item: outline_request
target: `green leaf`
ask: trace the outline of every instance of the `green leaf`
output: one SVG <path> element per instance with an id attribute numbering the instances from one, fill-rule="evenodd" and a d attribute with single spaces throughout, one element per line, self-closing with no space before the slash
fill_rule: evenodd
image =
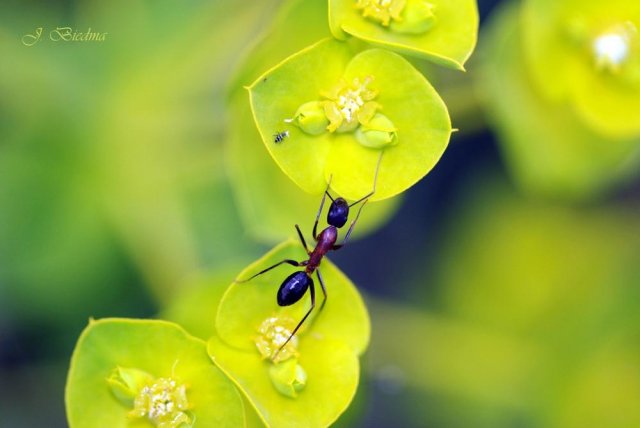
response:
<path id="1" fill-rule="evenodd" d="M 588 198 L 637 173 L 640 160 L 640 145 L 637 140 L 605 138 L 589 129 L 566 104 L 549 101 L 531 80 L 521 50 L 521 35 L 518 29 L 518 10 L 512 6 L 504 9 L 489 26 L 483 40 L 484 49 L 482 69 L 476 81 L 491 114 L 487 116 L 492 120 L 500 138 L 499 142 L 505 154 L 508 165 L 522 185 L 531 191 L 570 198 Z"/>
<path id="2" fill-rule="evenodd" d="M 309 293 L 296 304 L 286 307 L 278 306 L 276 300 L 277 290 L 287 276 L 294 271 L 302 269 L 285 264 L 247 282 L 232 284 L 223 297 L 218 310 L 216 321 L 217 333 L 224 342 L 231 346 L 259 355 L 256 349 L 255 339 L 259 328 L 264 320 L 275 315 L 289 317 L 296 322 L 301 319 L 311 305 Z M 324 259 L 320 269 L 327 291 L 327 302 L 321 313 L 318 309 L 323 297 L 319 282 L 314 274 L 317 307 L 314 312 L 302 327 L 298 335 L 303 338 L 313 335 L 346 343 L 357 354 L 361 354 L 366 348 L 369 340 L 370 330 L 369 318 L 364 304 L 354 285 L 329 260 Z M 289 241 L 279 245 L 239 274 L 237 280 L 243 280 L 264 269 L 284 259 L 305 260 L 309 257 L 298 242 Z"/>
<path id="3" fill-rule="evenodd" d="M 124 368 L 121 373 L 132 375 L 120 377 L 124 383 L 129 379 L 143 378 L 138 373 L 146 373 L 157 381 L 161 379 L 172 379 L 179 385 L 185 385 L 189 409 L 185 413 L 201 426 L 222 426 L 233 427 L 244 426 L 244 410 L 240 396 L 233 385 L 218 368 L 213 365 L 207 355 L 205 342 L 190 336 L 177 325 L 162 321 L 148 321 L 124 319 L 105 319 L 91 322 L 81 335 L 74 351 L 68 376 L 65 396 L 68 421 L 71 427 L 153 427 L 147 417 L 134 417 L 129 414 L 133 409 L 133 404 L 121 401 L 112 390 L 114 370 Z M 137 381 L 129 384 L 135 386 Z"/>
<path id="4" fill-rule="evenodd" d="M 284 395 L 275 388 L 269 375 L 270 368 L 274 366 L 269 362 L 261 359 L 258 353 L 239 350 L 228 346 L 219 338 L 214 336 L 208 341 L 208 351 L 214 361 L 236 384 L 244 393 L 250 403 L 254 406 L 266 425 L 276 427 L 326 427 L 335 421 L 344 411 L 352 400 L 356 390 L 359 378 L 359 368 L 358 359 L 350 347 L 343 343 L 316 335 L 305 337 L 300 343 L 298 363 L 305 369 L 308 380 L 303 390 L 294 398 Z"/>
<path id="5" fill-rule="evenodd" d="M 326 39 L 292 56 L 257 79 L 250 88 L 251 105 L 258 129 L 267 148 L 281 169 L 299 186 L 309 193 L 318 194 L 322 192 L 331 178 L 331 188 L 346 199 L 357 200 L 372 190 L 378 158 L 382 155 L 376 190 L 372 200 L 381 200 L 402 192 L 417 182 L 436 164 L 447 145 L 451 131 L 451 125 L 445 105 L 426 79 L 405 60 L 396 54 L 377 49 L 367 50 L 354 56 L 348 45 Z M 380 105 L 385 115 L 397 127 L 397 144 L 378 151 L 361 145 L 351 131 L 310 135 L 285 120 L 292 117 L 300 106 L 310 101 L 320 100 L 343 82 L 350 83 L 372 77 L 369 86 L 377 93 L 374 102 Z M 286 131 L 291 135 L 282 143 L 274 144 L 273 133 Z"/>
<path id="6" fill-rule="evenodd" d="M 332 36 L 326 19 L 317 18 L 327 16 L 327 0 L 287 0 L 282 2 L 282 6 L 278 8 L 276 16 L 270 22 L 270 26 L 255 45 L 246 54 L 244 59 L 229 85 L 234 96 L 245 85 L 255 80 L 265 69 L 269 69 L 296 52 L 305 47 L 320 40 Z"/>
<path id="7" fill-rule="evenodd" d="M 436 260 L 439 296 L 446 313 L 455 314 L 477 328 L 487 327 L 494 332 L 503 332 L 570 350 L 574 348 L 592 352 L 603 344 L 606 331 L 618 338 L 627 325 L 637 333 L 640 300 L 637 286 L 640 274 L 636 263 L 629 263 L 640 255 L 640 240 L 636 232 L 640 226 L 640 220 L 635 204 L 612 203 L 577 207 L 526 196 L 514 190 L 506 180 L 479 175 L 471 180 L 479 187 L 464 187 L 457 205 L 466 209 L 457 209 L 449 228 L 444 231 L 445 241 Z M 569 359 L 561 363 L 574 365 L 586 355 L 582 351 L 565 355 Z M 560 363 L 553 353 L 547 356 Z M 463 248 L 459 244 L 461 239 L 466 240 Z M 550 375 L 555 376 L 565 372 L 554 372 Z M 499 259 L 501 268 L 495 268 Z"/>
<path id="8" fill-rule="evenodd" d="M 627 138 L 640 135 L 640 43 L 640 2 L 620 0 L 603 1 L 597 0 L 577 1 L 529 0 L 524 3 L 522 21 L 523 38 L 526 58 L 535 82 L 541 92 L 554 101 L 568 101 L 588 127 L 610 138 Z"/>
<path id="9" fill-rule="evenodd" d="M 410 0 L 406 1 L 394 0 L 390 3 L 405 3 L 399 20 L 391 19 L 390 25 L 386 26 L 377 20 L 363 16 L 364 9 L 355 8 L 357 3 L 365 4 L 370 2 L 364 1 L 359 2 L 352 0 L 329 0 L 329 19 L 331 30 L 336 38 L 343 40 L 349 35 L 377 45 L 411 55 L 419 56 L 449 67 L 464 70 L 464 63 L 468 59 L 476 44 L 479 17 L 475 0 Z M 398 26 L 406 26 L 408 21 L 415 21 L 415 17 L 426 7 L 431 10 L 433 17 L 427 18 L 428 13 L 424 11 L 424 31 L 406 32 Z M 407 16 L 407 12 L 414 16 Z M 416 10 L 416 14 L 410 12 Z"/>
<path id="10" fill-rule="evenodd" d="M 227 267 L 205 274 L 184 284 L 181 293 L 173 298 L 171 303 L 160 312 L 159 317 L 177 324 L 184 328 L 188 333 L 206 341 L 209 337 L 215 333 L 215 317 L 219 303 L 227 288 L 230 280 L 237 273 L 237 269 Z"/>

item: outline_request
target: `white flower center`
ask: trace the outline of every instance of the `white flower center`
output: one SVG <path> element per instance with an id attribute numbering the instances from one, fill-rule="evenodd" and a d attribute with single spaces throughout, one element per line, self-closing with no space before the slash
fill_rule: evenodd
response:
<path id="1" fill-rule="evenodd" d="M 356 90 L 348 90 L 345 94 L 340 96 L 337 103 L 341 113 L 344 119 L 349 123 L 353 121 L 355 115 L 364 103 L 360 95 L 361 89 Z"/>
<path id="2" fill-rule="evenodd" d="M 627 22 L 621 25 L 618 25 L 603 33 L 596 37 L 593 42 L 592 47 L 596 62 L 596 66 L 601 69 L 617 70 L 624 62 L 628 60 L 631 52 L 631 44 L 633 38 L 637 32 L 635 27 L 631 22 Z"/>
<path id="3" fill-rule="evenodd" d="M 270 317 L 265 320 L 258 329 L 259 334 L 255 341 L 256 346 L 263 358 L 270 359 L 275 362 L 284 361 L 297 355 L 298 338 L 294 336 L 287 342 L 296 323 L 291 318 L 285 317 L 284 318 Z"/>
<path id="4" fill-rule="evenodd" d="M 134 408 L 130 415 L 134 417 L 147 417 L 150 422 L 156 426 L 171 427 L 177 427 L 184 424 L 190 426 L 191 419 L 186 412 L 189 407 L 186 395 L 186 389 L 185 385 L 178 385 L 172 378 L 159 378 L 151 385 L 146 386 L 139 392 L 134 401 Z"/>
<path id="5" fill-rule="evenodd" d="M 604 34 L 595 39 L 594 48 L 598 61 L 602 61 L 617 65 L 621 64 L 627 57 L 629 50 L 629 44 L 627 38 L 619 34 Z"/>

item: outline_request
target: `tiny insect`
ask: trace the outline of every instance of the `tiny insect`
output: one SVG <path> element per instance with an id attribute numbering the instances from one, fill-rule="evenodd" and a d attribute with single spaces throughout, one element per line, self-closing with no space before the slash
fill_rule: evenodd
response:
<path id="1" fill-rule="evenodd" d="M 375 192 L 378 173 L 382 157 L 380 155 L 374 176 L 373 190 L 358 200 L 350 204 L 341 197 L 334 198 L 329 192 L 331 178 L 323 195 L 313 228 L 313 237 L 316 242 L 314 249 L 308 247 L 302 232 L 297 224 L 295 225 L 300 241 L 308 256 L 306 260 L 299 261 L 288 259 L 283 260 L 263 270 L 244 280 L 235 280 L 236 284 L 246 282 L 284 264 L 288 264 L 297 267 L 303 267 L 304 269 L 292 273 L 283 281 L 277 293 L 277 305 L 282 306 L 289 306 L 301 300 L 309 289 L 311 300 L 311 306 L 286 340 L 277 351 L 275 355 L 279 353 L 293 337 L 311 313 L 315 307 L 315 289 L 312 277 L 314 272 L 318 280 L 324 297 L 319 310 L 323 309 L 327 299 L 326 288 L 319 268 L 322 260 L 329 251 L 335 251 L 341 249 L 348 241 L 364 206 Z M 349 208 L 361 204 L 354 219 L 351 223 L 341 243 L 337 245 L 338 235 L 338 229 L 343 227 L 347 223 L 349 215 Z M 329 197 L 332 201 L 327 214 L 327 220 L 328 226 L 319 233 L 317 231 L 319 220 L 322 212 L 326 197 Z"/>
<path id="2" fill-rule="evenodd" d="M 273 135 L 274 141 L 274 143 L 278 144 L 284 141 L 285 138 L 289 137 L 289 130 L 283 132 L 279 132 Z"/>

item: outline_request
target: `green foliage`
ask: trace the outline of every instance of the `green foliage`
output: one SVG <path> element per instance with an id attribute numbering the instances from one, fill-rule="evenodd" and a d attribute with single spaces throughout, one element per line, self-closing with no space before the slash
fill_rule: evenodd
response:
<path id="1" fill-rule="evenodd" d="M 426 58 L 439 64 L 463 70 L 465 62 L 475 47 L 477 35 L 478 19 L 476 0 L 457 0 L 453 1 L 435 0 L 391 0 L 388 6 L 380 6 L 377 1 L 363 0 L 329 0 L 329 20 L 333 35 L 342 41 L 350 35 L 370 43 L 401 52 Z"/>
<path id="2" fill-rule="evenodd" d="M 0 427 L 63 425 L 60 393 L 68 366 L 67 349 L 88 317 L 107 313 L 148 315 L 154 299 L 167 322 L 118 319 L 92 321 L 79 339 L 68 374 L 67 405 L 69 426 L 315 426 L 363 424 L 344 417 L 361 379 L 359 360 L 368 345 L 370 329 L 367 311 L 353 285 L 327 260 L 321 265 L 330 298 L 277 357 L 277 346 L 309 307 L 309 295 L 293 307 L 279 308 L 274 292 L 292 267 L 285 265 L 248 283 L 228 285 L 258 248 L 246 238 L 277 243 L 295 234 L 295 222 L 308 234 L 324 188 L 331 177 L 334 193 L 356 199 L 371 190 L 374 166 L 382 152 L 382 169 L 376 197 L 388 199 L 365 207 L 355 234 L 379 228 L 398 204 L 397 196 L 431 170 L 446 146 L 452 126 L 440 98 L 408 63 L 385 49 L 414 56 L 411 63 L 434 82 L 431 68 L 457 77 L 439 76 L 449 110 L 481 118 L 462 74 L 435 66 L 463 69 L 474 43 L 478 15 L 471 0 L 390 0 L 387 12 L 366 0 L 158 1 L 91 1 L 34 6 L 32 2 L 10 2 L 0 15 L 0 364 Z M 370 299 L 375 332 L 363 370 L 375 389 L 361 382 L 358 400 L 368 413 L 367 390 L 386 395 L 371 415 L 378 426 L 583 427 L 629 428 L 640 426 L 639 271 L 638 207 L 623 208 L 637 197 L 631 190 L 604 209 L 591 204 L 569 207 L 521 198 L 475 176 L 463 186 L 471 197 L 451 209 L 441 187 L 426 216 L 403 216 L 399 240 L 421 220 L 449 221 L 448 230 L 438 224 L 403 263 L 393 240 L 370 248 L 363 270 L 383 252 L 390 270 L 402 271 L 384 286 L 411 301 L 411 306 Z M 528 188 L 563 197 L 591 197 L 640 172 L 638 1 L 523 0 L 519 11 L 507 7 L 486 34 L 480 86 L 508 165 Z M 20 45 L 20 35 L 36 26 L 73 25 L 109 32 L 107 43 Z M 283 257 L 306 259 L 296 240 L 282 245 L 237 276 L 242 279 Z M 267 129 L 256 129 L 246 85 L 256 93 L 266 89 L 259 113 L 268 118 L 272 107 L 280 110 Z M 341 114 L 340 97 L 350 90 L 361 94 L 362 110 L 348 118 Z M 176 409 L 149 419 L 151 398 L 168 394 Z M 454 114 L 454 124 L 467 132 L 470 124 Z M 292 63 L 316 55 L 300 72 Z M 285 130 L 290 135 L 277 145 L 272 135 Z M 476 165 L 462 148 L 463 167 Z M 297 99 L 302 83 L 314 90 Z M 249 43 L 244 63 L 234 63 Z M 403 284 L 405 275 L 416 274 L 412 284 Z M 341 41 L 317 42 L 333 34 Z M 319 305 L 323 296 L 314 276 Z"/>
<path id="3" fill-rule="evenodd" d="M 487 107 L 492 114 L 488 116 L 495 126 L 510 167 L 517 178 L 527 189 L 542 193 L 570 198 L 589 198 L 636 173 L 640 162 L 640 145 L 637 138 L 611 138 L 598 133 L 576 112 L 565 103 L 552 100 L 544 95 L 564 77 L 563 68 L 545 58 L 544 63 L 555 76 L 548 75 L 543 86 L 538 86 L 532 78 L 521 48 L 522 36 L 519 24 L 519 10 L 513 5 L 502 10 L 493 20 L 483 37 L 483 60 L 476 84 L 482 93 Z M 589 90 L 593 99 L 609 96 L 600 91 Z M 576 74 L 566 74 L 567 79 L 580 79 Z M 621 105 L 615 109 L 625 115 Z"/>
<path id="4" fill-rule="evenodd" d="M 207 356 L 204 342 L 189 335 L 177 325 L 162 321 L 144 321 L 121 319 L 105 319 L 97 321 L 91 321 L 81 336 L 73 355 L 67 382 L 66 399 L 68 420 L 71 427 L 139 427 L 152 426 L 179 427 L 179 423 L 173 424 L 168 421 L 184 421 L 188 427 L 193 425 L 238 427 L 244 425 L 244 411 L 241 399 L 233 385 L 211 362 Z M 175 407 L 165 407 L 160 403 L 166 403 L 167 395 Z"/>
<path id="5" fill-rule="evenodd" d="M 320 312 L 324 292 L 316 279 L 317 309 L 288 344 L 279 348 L 309 307 L 309 293 L 295 305 L 280 308 L 275 301 L 276 291 L 284 276 L 280 268 L 247 282 L 227 285 L 231 276 L 223 268 L 214 275 L 186 282 L 176 280 L 200 269 L 201 243 L 189 232 L 188 221 L 198 221 L 191 213 L 183 213 L 178 199 L 203 189 L 188 186 L 206 172 L 223 170 L 218 161 L 201 165 L 200 173 L 183 176 L 188 168 L 173 168 L 175 150 L 160 154 L 155 145 L 179 146 L 160 123 L 143 121 L 148 110 L 162 121 L 174 117 L 162 109 L 165 94 L 202 92 L 190 85 L 194 73 L 186 64 L 201 64 L 202 50 L 193 58 L 175 62 L 182 65 L 169 74 L 144 73 L 145 58 L 131 57 L 131 69 L 122 70 L 127 77 L 110 85 L 109 100 L 127 99 L 122 108 L 105 108 L 105 123 L 124 126 L 100 126 L 98 159 L 106 159 L 114 169 L 101 173 L 98 182 L 109 197 L 105 204 L 108 218 L 126 238 L 133 255 L 142 258 L 143 272 L 158 283 L 153 288 L 164 307 L 160 315 L 176 322 L 111 319 L 91 322 L 78 341 L 69 372 L 66 400 L 69 423 L 72 427 L 111 426 L 237 426 L 250 425 L 323 427 L 334 423 L 351 403 L 359 383 L 359 358 L 369 343 L 370 326 L 366 308 L 353 284 L 327 259 L 321 267 L 330 298 Z M 292 0 L 272 19 L 265 37 L 232 76 L 226 114 L 229 126 L 226 162 L 242 216 L 252 236 L 268 242 L 293 235 L 293 224 L 305 220 L 309 231 L 322 193 L 330 181 L 332 191 L 353 201 L 377 188 L 372 200 L 383 200 L 404 192 L 432 169 L 447 146 L 452 129 L 446 106 L 424 76 L 399 55 L 382 49 L 366 49 L 362 43 L 328 40 L 327 9 L 327 1 Z M 404 10 L 395 9 L 390 30 L 419 42 L 412 46 L 381 41 L 375 43 L 415 52 L 460 69 L 475 44 L 477 14 L 470 2 L 462 2 L 460 21 L 449 14 L 449 6 L 409 0 Z M 304 261 L 309 255 L 297 243 L 288 240 L 239 274 L 241 280 L 285 257 Z M 396 201 L 368 207 L 357 230 L 377 227 L 394 209 Z M 239 43 L 240 21 L 253 18 L 256 7 L 239 20 L 215 31 L 216 41 L 223 34 Z M 151 232 L 167 218 L 169 237 L 177 244 L 167 251 Z M 217 227 L 237 226 L 225 203 L 212 209 L 223 214 L 214 220 Z M 241 259 L 225 260 L 242 244 L 233 240 L 222 247 L 224 266 Z M 219 174 L 214 177 L 217 202 L 227 190 Z M 438 39 L 459 29 L 461 35 L 445 47 Z M 173 58 L 160 55 L 154 67 L 169 67 Z M 161 159 L 139 174 L 150 154 Z M 252 80 L 249 101 L 240 86 Z M 261 138 L 269 152 L 257 151 L 255 145 Z M 175 20 L 185 25 L 196 18 L 190 15 Z M 211 109 L 218 119 L 223 117 L 220 106 Z M 275 143 L 273 135 L 284 132 L 284 139 Z M 160 22 L 172 18 L 171 14 L 159 14 Z M 290 180 L 313 196 L 301 194 Z M 233 52 L 237 46 L 230 43 L 223 52 Z M 170 46 L 158 51 L 182 52 Z M 121 40 L 114 45 L 123 50 L 127 45 Z M 221 134 L 219 119 L 213 132 Z M 257 130 L 247 124 L 256 119 Z M 147 126 L 156 132 L 142 133 Z M 154 33 L 162 41 L 168 36 Z M 173 408 L 163 407 L 169 399 Z"/>
<path id="6" fill-rule="evenodd" d="M 288 176 L 301 187 L 311 193 L 321 193 L 331 178 L 331 188 L 344 197 L 356 200 L 372 190 L 377 162 L 382 152 L 382 157 L 374 200 L 384 199 L 402 192 L 419 180 L 435 165 L 447 145 L 451 131 L 450 121 L 444 104 L 430 84 L 407 61 L 396 55 L 382 50 L 368 50 L 355 55 L 348 45 L 334 41 L 325 40 L 292 56 L 256 80 L 250 89 L 252 107 L 261 136 L 271 154 Z M 352 132 L 359 124 L 352 125 L 347 121 L 337 126 L 337 132 L 326 132 L 320 135 L 311 135 L 293 124 L 286 126 L 285 120 L 292 117 L 301 105 L 311 101 L 322 101 L 328 105 L 333 103 L 331 92 L 351 84 L 375 93 L 374 108 L 382 109 L 397 131 L 397 143 L 380 151 L 359 144 Z M 272 134 L 286 128 L 291 135 L 283 144 L 274 144 Z M 360 120 L 360 124 L 369 122 L 373 114 Z M 331 122 L 333 116 L 326 114 Z M 342 132 L 340 126 L 346 127 Z"/>
<path id="7" fill-rule="evenodd" d="M 620 0 L 603 1 L 599 0 L 526 0 L 523 5 L 522 32 L 524 52 L 531 75 L 539 91 L 555 102 L 566 102 L 573 107 L 585 125 L 600 134 L 616 139 L 640 136 L 640 43 L 640 2 Z"/>
<path id="8" fill-rule="evenodd" d="M 251 260 L 251 246 L 238 237 L 242 232 L 223 171 L 222 156 L 223 96 L 202 96 L 221 93 L 227 79 L 229 65 L 253 36 L 252 29 L 269 14 L 269 2 L 258 2 L 248 7 L 232 1 L 195 1 L 179 7 L 171 0 L 115 1 L 106 6 L 98 1 L 35 9 L 31 3 L 16 3 L 0 13 L 0 54 L 7 59 L 0 68 L 0 199 L 0 279 L 2 299 L 11 302 L 2 314 L 11 322 L 41 325 L 65 335 L 82 326 L 89 315 L 135 312 L 135 299 L 147 292 L 158 300 L 170 299 L 185 275 L 203 266 L 222 265 L 237 259 Z M 30 49 L 20 43 L 20 35 L 38 26 L 72 25 L 72 21 L 110 32 L 106 43 L 96 45 L 55 43 L 43 40 Z M 226 241 L 225 249 L 210 243 Z M 225 36 L 227 43 L 218 43 Z"/>
<path id="9" fill-rule="evenodd" d="M 640 356 L 637 338 L 640 331 L 640 268 L 637 262 L 640 251 L 638 205 L 621 203 L 575 207 L 518 194 L 504 178 L 475 172 L 460 185 L 448 218 L 441 232 L 435 256 L 424 255 L 423 269 L 415 271 L 411 290 L 412 308 L 388 299 L 368 299 L 373 331 L 366 370 L 371 377 L 395 380 L 403 387 L 396 398 L 389 396 L 388 419 L 429 420 L 436 426 L 487 428 L 512 427 L 515 419 L 524 425 L 558 428 L 601 427 L 634 428 L 640 419 L 640 375 Z"/>
<path id="10" fill-rule="evenodd" d="M 520 196 L 501 181 L 481 180 L 484 191 L 477 192 L 466 189 L 457 214 L 449 223 L 446 244 L 441 247 L 437 274 L 438 296 L 429 296 L 429 301 L 439 301 L 438 311 L 458 320 L 461 326 L 479 334 L 474 340 L 456 340 L 456 352 L 482 342 L 483 353 L 475 352 L 474 371 L 480 366 L 496 373 L 492 377 L 476 378 L 474 395 L 479 398 L 504 393 L 500 399 L 537 417 L 541 426 L 574 428 L 587 426 L 634 427 L 640 419 L 640 410 L 635 404 L 640 398 L 640 355 L 637 344 L 640 294 L 637 286 L 640 276 L 637 260 L 640 249 L 637 231 L 640 224 L 636 206 L 620 204 L 577 208 Z M 504 345 L 490 345 L 494 339 Z M 440 372 L 447 371 L 447 366 L 440 366 Z M 462 247 L 458 244 L 462 239 L 467 243 Z M 465 384 L 463 391 L 473 388 Z"/>

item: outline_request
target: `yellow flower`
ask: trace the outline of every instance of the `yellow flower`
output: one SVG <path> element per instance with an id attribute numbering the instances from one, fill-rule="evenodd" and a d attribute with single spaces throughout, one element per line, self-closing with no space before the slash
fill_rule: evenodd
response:
<path id="1" fill-rule="evenodd" d="M 369 76 L 360 81 L 360 78 L 355 78 L 350 86 L 343 80 L 331 91 L 323 95 L 330 100 L 323 102 L 324 111 L 329 121 L 327 128 L 330 132 L 347 132 L 352 131 L 360 124 L 366 124 L 375 114 L 381 107 L 377 102 L 371 101 L 377 96 L 377 92 L 366 87 L 373 79 L 373 77 Z"/>
<path id="2" fill-rule="evenodd" d="M 406 4 L 406 0 L 358 0 L 355 7 L 362 10 L 362 16 L 366 18 L 368 17 L 381 23 L 382 25 L 387 26 L 390 24 L 391 18 L 399 22 L 401 19 L 400 15 Z"/>

